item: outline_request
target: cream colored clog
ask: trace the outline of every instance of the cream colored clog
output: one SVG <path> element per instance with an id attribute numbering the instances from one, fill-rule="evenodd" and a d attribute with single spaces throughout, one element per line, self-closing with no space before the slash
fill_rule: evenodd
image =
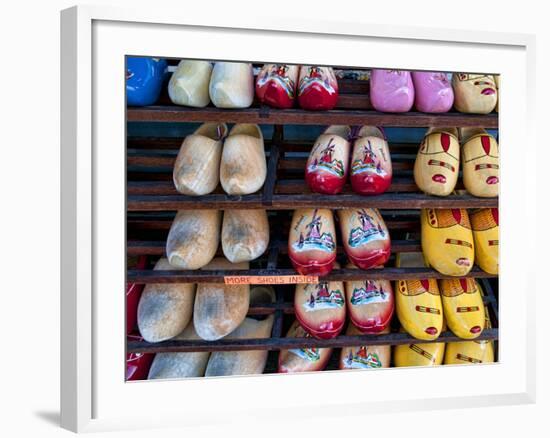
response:
<path id="1" fill-rule="evenodd" d="M 189 270 L 198 269 L 208 264 L 214 256 L 218 248 L 220 236 L 221 216 L 221 211 L 215 210 L 179 210 L 172 224 L 167 238 L 166 251 L 169 262 L 174 267 Z"/>
<path id="2" fill-rule="evenodd" d="M 171 100 L 174 104 L 200 108 L 205 107 L 210 103 L 209 90 L 209 86 L 212 69 L 212 65 L 209 61 L 191 60 L 181 60 L 178 65 L 176 70 L 172 75 L 169 81 L 168 88 L 168 93 Z"/>
<path id="3" fill-rule="evenodd" d="M 174 165 L 173 174 L 173 179 L 174 185 L 177 191 L 185 195 L 194 196 L 205 195 L 210 193 L 215 190 L 219 182 L 219 169 L 222 152 L 222 140 L 227 134 L 227 126 L 224 124 L 212 123 L 205 123 L 198 128 L 193 134 L 186 137 L 181 146 Z"/>
<path id="4" fill-rule="evenodd" d="M 252 64 L 248 63 L 228 62 L 219 62 L 214 65 L 209 86 L 209 93 L 212 103 L 219 108 L 247 108 L 252 104 L 254 96 L 254 81 Z"/>
<path id="5" fill-rule="evenodd" d="M 453 73 L 452 82 L 455 99 L 454 100 L 454 105 L 457 110 L 465 113 L 488 114 L 495 108 L 497 101 L 497 90 L 493 75 L 458 73 Z"/>
<path id="6" fill-rule="evenodd" d="M 138 324 L 139 330 L 143 338 L 148 342 L 158 342 L 173 338 L 182 332 L 182 331 L 188 324 L 191 318 L 195 293 L 195 284 L 177 283 L 172 284 L 147 284 L 141 296 L 138 307 Z M 155 270 L 172 270 L 174 269 L 168 262 L 167 258 L 161 258 L 155 265 Z"/>
<path id="7" fill-rule="evenodd" d="M 235 263 L 254 260 L 263 254 L 267 249 L 269 242 L 269 224 L 266 210 L 256 210 L 224 210 L 222 229 L 222 245 L 223 253 L 230 262 Z"/>
<path id="8" fill-rule="evenodd" d="M 460 133 L 462 145 L 462 155 L 463 177 L 464 185 L 467 191 L 474 196 L 483 197 L 496 197 L 499 193 L 499 148 L 496 139 L 481 128 L 461 128 Z"/>

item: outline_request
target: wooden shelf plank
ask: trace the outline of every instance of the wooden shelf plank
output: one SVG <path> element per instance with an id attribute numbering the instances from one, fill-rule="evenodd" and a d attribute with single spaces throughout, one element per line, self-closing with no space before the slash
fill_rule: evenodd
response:
<path id="1" fill-rule="evenodd" d="M 356 208 L 404 209 L 435 208 L 498 208 L 498 198 L 480 198 L 469 195 L 456 195 L 445 197 L 439 197 L 418 193 L 387 193 L 375 196 L 365 196 L 344 193 L 332 196 L 313 193 L 300 195 L 274 194 L 270 205 L 266 205 L 261 194 L 238 196 L 215 194 L 194 197 L 181 195 L 128 195 L 127 200 L 127 211 L 166 211 L 192 209 L 229 209 L 237 207 L 241 209 L 257 209 L 290 210 L 302 207 L 307 208 L 319 207 L 333 209 Z"/>
<path id="2" fill-rule="evenodd" d="M 339 348 L 357 345 L 394 345 L 442 342 L 458 342 L 465 341 L 447 330 L 441 334 L 436 341 L 421 341 L 412 337 L 407 333 L 394 333 L 379 335 L 340 336 L 328 340 L 312 338 L 278 338 L 256 339 L 223 339 L 216 341 L 185 341 L 173 340 L 156 343 L 152 343 L 132 341 L 127 343 L 128 353 L 188 352 L 211 351 L 271 350 L 319 347 L 324 348 Z M 498 329 L 493 328 L 484 330 L 476 340 L 498 340 Z"/>
<path id="3" fill-rule="evenodd" d="M 410 112 L 397 114 L 376 112 L 371 110 L 363 110 L 341 109 L 315 112 L 298 109 L 281 110 L 264 107 L 255 107 L 244 109 L 221 109 L 210 107 L 200 109 L 166 105 L 167 106 L 129 107 L 127 111 L 127 122 L 219 122 L 269 124 L 307 124 L 322 125 L 326 124 L 371 125 L 390 127 L 446 127 L 450 126 L 471 127 L 498 128 L 498 114 L 481 115 L 453 112 L 438 114 L 431 114 L 416 112 Z"/>

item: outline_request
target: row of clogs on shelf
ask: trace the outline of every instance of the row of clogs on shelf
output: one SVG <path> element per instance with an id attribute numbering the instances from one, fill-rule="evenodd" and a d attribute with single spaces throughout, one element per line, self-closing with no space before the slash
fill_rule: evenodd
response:
<path id="1" fill-rule="evenodd" d="M 196 60 L 182 60 L 170 78 L 167 92 L 174 104 L 200 108 L 205 107 L 211 102 L 218 108 L 246 108 L 252 105 L 255 93 L 261 103 L 278 108 L 292 108 L 296 101 L 301 108 L 309 110 L 329 110 L 334 108 L 338 99 L 338 81 L 332 68 L 321 66 L 303 66 L 284 64 L 266 64 L 260 69 L 255 82 L 252 64 L 233 62 L 213 62 Z M 446 73 L 380 69 L 372 69 L 370 76 L 370 101 L 375 109 L 382 112 L 400 113 L 410 111 L 414 105 L 418 111 L 430 113 L 445 113 L 454 106 L 456 110 L 466 113 L 488 114 L 496 108 L 499 76 L 462 73 L 453 73 L 450 83 Z M 159 97 L 167 65 L 166 61 L 155 58 L 138 58 L 128 57 L 127 62 L 127 101 L 129 105 L 153 105 Z"/>
<path id="2" fill-rule="evenodd" d="M 212 261 L 221 242 L 224 255 L 233 263 L 253 261 L 264 253 L 269 243 L 269 226 L 266 210 L 228 210 L 223 211 L 215 210 L 179 210 L 171 225 L 166 244 L 166 252 L 170 265 L 175 269 L 193 270 L 202 268 Z M 484 271 L 494 275 L 498 274 L 498 257 L 499 239 L 498 208 L 474 210 L 470 215 L 466 209 L 423 209 L 420 216 L 421 242 L 426 265 L 445 275 L 459 277 L 467 275 L 475 263 Z M 294 211 L 288 236 L 288 255 L 293 266 L 299 274 L 322 276 L 328 275 L 334 267 L 337 251 L 336 233 L 333 212 L 327 209 L 303 208 Z M 344 250 L 350 262 L 360 269 L 369 269 L 383 266 L 391 255 L 391 238 L 385 223 L 378 210 L 373 208 L 337 210 Z"/>
<path id="3" fill-rule="evenodd" d="M 391 186 L 392 176 L 392 166 L 388 143 L 382 130 L 373 126 L 361 126 L 354 131 L 350 126 L 329 126 L 317 139 L 312 148 L 306 164 L 305 175 L 306 182 L 313 192 L 331 195 L 341 193 L 347 180 L 348 173 L 353 191 L 362 195 L 376 195 L 384 193 Z M 462 161 L 464 187 L 470 194 L 480 197 L 497 197 L 499 192 L 499 157 L 498 144 L 494 137 L 481 128 L 429 128 L 420 146 L 414 165 L 414 177 L 416 185 L 425 193 L 440 196 L 447 196 L 454 191 L 458 179 L 460 163 Z M 462 145 L 459 144 L 459 132 Z"/>

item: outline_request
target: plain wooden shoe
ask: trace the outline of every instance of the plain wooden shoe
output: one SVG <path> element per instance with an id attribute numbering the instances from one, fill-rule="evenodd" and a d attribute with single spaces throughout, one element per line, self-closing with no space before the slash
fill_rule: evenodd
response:
<path id="1" fill-rule="evenodd" d="M 200 108 L 206 107 L 210 103 L 209 90 L 209 85 L 213 66 L 209 61 L 191 60 L 181 60 L 171 77 L 168 84 L 168 93 L 171 100 L 174 104 Z"/>
<path id="2" fill-rule="evenodd" d="M 473 267 L 474 261 L 474 244 L 470 221 L 467 210 L 463 209 L 421 209 L 421 245 L 426 264 L 444 275 L 459 277 L 467 275 Z"/>
<path id="3" fill-rule="evenodd" d="M 326 367 L 332 353 L 332 348 L 325 348 L 311 347 L 309 348 L 301 348 L 286 350 L 281 350 L 279 354 L 278 365 L 278 373 L 284 373 L 320 371 Z M 288 331 L 286 337 L 293 338 L 307 338 L 312 336 L 295 320 Z"/>
<path id="4" fill-rule="evenodd" d="M 352 187 L 355 192 L 364 195 L 375 195 L 384 193 L 391 186 L 392 176 L 392 167 L 391 158 L 387 142 L 383 133 L 379 128 L 372 126 L 363 126 L 358 133 L 358 137 L 354 144 L 351 162 L 351 167 L 350 178 Z"/>
<path id="5" fill-rule="evenodd" d="M 295 65 L 281 64 L 265 64 L 260 71 L 257 77 L 256 84 L 256 95 L 261 103 L 277 108 L 286 109 L 293 107 L 296 97 L 296 87 L 299 71 L 299 67 Z"/>
<path id="6" fill-rule="evenodd" d="M 341 192 L 346 182 L 349 160 L 350 144 L 348 140 L 351 130 L 349 126 L 342 126 L 334 125 L 327 128 L 317 139 L 311 151 L 306 164 L 305 176 L 307 184 L 313 192 L 328 194 L 336 194 Z"/>
<path id="7" fill-rule="evenodd" d="M 219 170 L 222 153 L 222 143 L 223 139 L 227 134 L 227 126 L 224 124 L 212 123 L 207 123 L 200 126 L 193 134 L 186 137 L 181 146 L 174 165 L 173 174 L 173 180 L 176 190 L 180 193 L 190 196 L 197 196 L 209 194 L 215 190 L 219 182 Z"/>
<path id="8" fill-rule="evenodd" d="M 254 97 L 254 81 L 252 64 L 248 63 L 226 62 L 219 62 L 214 65 L 209 86 L 209 93 L 212 103 L 219 108 L 247 108 L 252 104 Z"/>
<path id="9" fill-rule="evenodd" d="M 377 345 L 373 346 L 365 345 L 360 346 L 344 347 L 341 351 L 339 363 L 339 369 L 369 369 L 386 368 L 390 367 L 391 353 L 391 349 L 390 345 Z M 353 324 L 349 324 L 345 334 L 348 336 L 355 336 L 363 334 L 360 330 L 356 328 Z M 390 328 L 388 327 L 379 334 L 386 334 L 390 333 Z"/>
<path id="10" fill-rule="evenodd" d="M 495 109 L 497 101 L 497 88 L 492 75 L 473 74 L 463 73 L 453 73 L 452 82 L 455 97 L 454 102 L 454 106 L 456 110 L 464 113 L 487 114 Z"/>
<path id="11" fill-rule="evenodd" d="M 443 311 L 441 297 L 436 279 L 416 279 L 414 280 L 402 280 L 396 281 L 395 288 L 397 314 L 399 321 L 406 332 L 417 339 L 424 340 L 433 340 L 438 338 L 441 333 L 443 326 Z M 421 253 L 398 253 L 396 259 L 396 267 L 426 267 Z"/>
<path id="12" fill-rule="evenodd" d="M 211 341 L 219 339 L 229 334 L 241 324 L 248 312 L 250 295 L 250 285 L 226 285 L 222 283 L 199 283 L 197 287 L 193 317 L 193 321 L 196 332 L 203 339 Z M 202 269 L 207 270 L 249 270 L 249 264 L 245 262 L 233 264 L 223 258 L 217 258 Z"/>
<path id="13" fill-rule="evenodd" d="M 462 162 L 464 186 L 469 193 L 475 196 L 482 197 L 496 197 L 499 193 L 499 183 L 500 179 L 499 170 L 499 148 L 496 139 L 481 128 L 461 128 L 460 133 L 462 145 Z"/>
<path id="14" fill-rule="evenodd" d="M 402 70 L 372 69 L 370 79 L 370 99 L 373 106 L 377 111 L 397 113 L 408 112 L 412 107 L 415 97 L 415 92 L 410 72 Z"/>
<path id="15" fill-rule="evenodd" d="M 300 107 L 307 110 L 330 110 L 334 108 L 337 102 L 339 93 L 337 80 L 332 67 L 312 66 L 302 66 L 299 73 L 298 100 Z"/>
<path id="16" fill-rule="evenodd" d="M 148 380 L 159 379 L 174 379 L 196 377 L 200 377 L 204 376 L 210 352 L 165 352 L 163 353 L 157 353 L 154 358 L 148 376 Z M 191 323 L 173 340 L 198 340 L 202 339 L 195 332 L 193 323 Z"/>
<path id="17" fill-rule="evenodd" d="M 206 369 L 205 376 L 222 376 L 241 375 L 262 374 L 266 365 L 268 354 L 267 350 L 246 350 L 241 351 L 221 352 L 212 352 Z M 246 317 L 242 323 L 232 332 L 225 339 L 263 339 L 270 338 L 274 320 L 274 314 L 268 316 Z M 273 304 L 275 301 L 275 292 L 271 287 L 261 286 L 256 286 L 251 288 L 250 293 L 250 303 L 259 305 L 264 304 Z"/>
<path id="18" fill-rule="evenodd" d="M 231 130 L 224 144 L 220 168 L 220 179 L 222 187 L 227 194 L 236 195 L 244 195 L 253 193 L 259 190 L 263 185 L 265 181 L 267 173 L 267 167 L 264 149 L 264 140 L 261 130 L 258 125 L 252 124 L 237 124 Z"/>
<path id="19" fill-rule="evenodd" d="M 269 224 L 266 210 L 224 210 L 222 229 L 222 247 L 224 255 L 230 262 L 235 263 L 247 261 L 251 261 L 261 256 L 267 249 L 269 242 Z"/>
<path id="20" fill-rule="evenodd" d="M 301 326 L 309 332 L 312 336 L 322 339 L 329 339 L 338 335 L 342 330 L 344 326 L 346 318 L 346 304 L 344 286 L 343 282 L 332 282 L 320 281 L 319 283 L 313 284 L 297 284 L 295 289 L 294 300 L 295 315 Z M 340 268 L 335 262 L 335 268 Z"/>
<path id="21" fill-rule="evenodd" d="M 178 335 L 188 324 L 191 318 L 195 294 L 195 284 L 178 283 L 168 284 L 152 284 L 145 285 L 138 307 L 138 325 L 140 333 L 147 342 L 159 342 L 170 339 Z M 166 258 L 161 258 L 156 264 L 154 270 L 174 270 Z"/>
<path id="22" fill-rule="evenodd" d="M 361 209 L 341 209 L 337 212 L 340 223 L 340 227 L 344 248 L 347 256 L 354 265 L 362 269 L 369 269 L 378 266 L 384 265 L 389 259 L 391 252 L 391 240 L 388 230 L 382 217 L 377 209 L 369 208 L 363 208 Z"/>
<path id="23" fill-rule="evenodd" d="M 447 196 L 452 193 L 456 185 L 458 178 L 459 170 L 460 148 L 458 138 L 458 131 L 454 128 L 430 128 L 427 132 L 420 146 L 414 165 L 414 176 L 415 182 L 419 189 L 428 194 L 439 196 Z"/>
<path id="24" fill-rule="evenodd" d="M 499 269 L 499 216 L 498 209 L 494 208 L 488 209 L 481 209 L 473 212 L 470 216 L 474 240 L 475 250 L 475 263 L 484 271 L 490 274 L 498 275 Z"/>
<path id="25" fill-rule="evenodd" d="M 166 246 L 166 252 L 170 265 L 177 268 L 189 270 L 198 269 L 208 264 L 213 258 L 218 248 L 220 237 L 221 215 L 221 211 L 215 210 L 180 210 L 176 215 L 168 234 Z"/>
<path id="26" fill-rule="evenodd" d="M 327 275 L 333 269 L 333 265 L 336 258 L 336 236 L 333 216 L 331 211 L 327 209 L 299 209 L 294 212 L 289 233 L 288 248 L 288 254 L 294 268 L 302 275 L 315 275 L 320 276 Z"/>
<path id="27" fill-rule="evenodd" d="M 476 280 L 472 278 L 463 278 L 459 279 L 445 279 L 439 281 L 439 286 L 441 293 L 444 312 L 447 323 L 452 332 L 457 336 L 464 339 L 475 339 L 482 333 L 485 322 L 484 307 L 482 299 L 481 290 Z"/>

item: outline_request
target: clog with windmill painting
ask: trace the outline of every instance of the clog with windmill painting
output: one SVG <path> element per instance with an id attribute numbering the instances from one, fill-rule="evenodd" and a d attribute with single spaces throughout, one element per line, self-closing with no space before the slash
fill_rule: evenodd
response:
<path id="1" fill-rule="evenodd" d="M 298 93 L 298 101 L 301 108 L 308 110 L 330 110 L 334 108 L 337 102 L 339 93 L 338 83 L 332 67 L 314 66 L 302 66 L 299 74 Z"/>
<path id="2" fill-rule="evenodd" d="M 296 97 L 296 88 L 298 80 L 299 66 L 286 64 L 265 64 L 261 69 L 257 77 L 255 89 L 258 100 L 262 103 L 275 108 L 287 109 L 293 107 Z"/>

